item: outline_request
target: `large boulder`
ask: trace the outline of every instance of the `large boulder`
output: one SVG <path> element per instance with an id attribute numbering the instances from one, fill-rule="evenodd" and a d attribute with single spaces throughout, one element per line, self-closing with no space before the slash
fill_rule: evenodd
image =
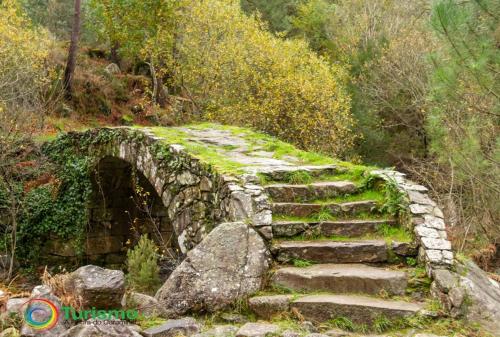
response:
<path id="1" fill-rule="evenodd" d="M 75 297 L 80 299 L 83 308 L 116 309 L 121 308 L 121 303 L 125 290 L 125 279 L 123 271 L 106 269 L 96 266 L 88 265 L 78 269 L 71 273 L 66 283 L 67 290 L 71 291 Z"/>
<path id="2" fill-rule="evenodd" d="M 460 275 L 460 287 L 451 289 L 449 293 L 450 301 L 456 306 L 463 304 L 465 312 L 469 320 L 481 322 L 481 325 L 488 329 L 493 333 L 498 333 L 500 330 L 500 284 L 492 279 L 472 261 L 469 261 L 457 266 L 457 270 Z M 463 295 L 459 290 L 461 287 L 464 291 Z"/>
<path id="3" fill-rule="evenodd" d="M 432 274 L 434 281 L 431 287 L 432 294 L 439 299 L 446 310 L 450 311 L 453 317 L 464 316 L 470 321 L 480 323 L 482 327 L 490 331 L 494 334 L 500 331 L 500 287 L 499 283 L 490 278 L 487 273 L 482 270 L 472 261 L 466 261 L 462 262 L 455 262 L 455 266 L 456 272 L 445 269 L 437 269 L 433 270 Z"/>
<path id="4" fill-rule="evenodd" d="M 62 337 L 143 337 L 138 331 L 138 328 L 123 321 L 113 320 L 102 321 L 97 319 L 93 319 L 81 323 L 73 327 L 64 333 L 57 336 Z"/>
<path id="5" fill-rule="evenodd" d="M 268 267 L 268 250 L 259 234 L 243 222 L 223 223 L 215 228 L 201 243 L 188 253 L 186 258 L 172 274 L 155 296 L 169 315 L 178 316 L 190 311 L 202 310 L 212 312 L 220 309 L 240 298 L 247 296 L 259 290 Z"/>

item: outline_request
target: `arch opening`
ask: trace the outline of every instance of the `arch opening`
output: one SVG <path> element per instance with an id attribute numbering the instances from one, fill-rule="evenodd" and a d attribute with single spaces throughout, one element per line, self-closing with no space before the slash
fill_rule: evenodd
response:
<path id="1" fill-rule="evenodd" d="M 89 206 L 89 222 L 86 237 L 86 258 L 90 263 L 108 266 L 122 266 L 126 259 L 126 253 L 128 249 L 136 245 L 141 235 L 145 234 L 156 243 L 162 256 L 163 264 L 162 271 L 166 273 L 171 271 L 169 265 L 175 265 L 179 258 L 178 253 L 177 236 L 168 216 L 168 211 L 162 200 L 146 177 L 125 160 L 115 157 L 107 156 L 100 160 L 91 176 L 92 187 L 93 191 Z"/>

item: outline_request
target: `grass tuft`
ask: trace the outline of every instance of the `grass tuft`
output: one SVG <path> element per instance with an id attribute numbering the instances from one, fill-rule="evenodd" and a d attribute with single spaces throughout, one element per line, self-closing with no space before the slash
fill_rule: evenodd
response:
<path id="1" fill-rule="evenodd" d="M 300 259 L 293 259 L 292 263 L 294 266 L 295 267 L 303 268 L 312 266 L 314 263 L 312 261 Z"/>
<path id="2" fill-rule="evenodd" d="M 310 172 L 298 170 L 300 171 L 295 171 L 287 173 L 285 176 L 284 181 L 291 184 L 310 184 L 313 180 L 312 174 L 308 173 Z"/>
<path id="3" fill-rule="evenodd" d="M 353 332 L 356 330 L 355 325 L 349 318 L 340 316 L 333 319 L 328 322 L 329 323 L 336 328 L 347 331 Z"/>

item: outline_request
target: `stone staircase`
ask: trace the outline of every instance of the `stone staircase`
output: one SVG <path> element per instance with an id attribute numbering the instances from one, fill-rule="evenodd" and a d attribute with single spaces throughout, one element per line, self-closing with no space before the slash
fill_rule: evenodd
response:
<path id="1" fill-rule="evenodd" d="M 393 297 L 404 296 L 407 287 L 409 266 L 401 267 L 405 258 L 416 254 L 411 243 L 390 241 L 380 234 L 380 226 L 398 227 L 398 223 L 394 218 L 379 212 L 380 200 L 358 200 L 352 197 L 362 193 L 357 183 L 350 181 L 321 181 L 308 184 L 291 184 L 280 181 L 274 181 L 264 187 L 270 198 L 273 215 L 272 229 L 274 238 L 271 249 L 276 266 L 270 273 L 268 288 L 262 296 L 250 298 L 250 306 L 258 316 L 264 317 L 284 311 L 291 311 L 297 316 L 316 323 L 331 322 L 337 319 L 346 319 L 354 324 L 370 326 L 379 319 L 395 320 L 416 314 L 424 307 L 421 303 L 399 300 Z M 325 220 L 321 218 L 320 213 L 327 215 Z M 319 179 L 320 173 L 316 173 L 314 179 Z M 397 259 L 398 265 L 392 264 Z"/>

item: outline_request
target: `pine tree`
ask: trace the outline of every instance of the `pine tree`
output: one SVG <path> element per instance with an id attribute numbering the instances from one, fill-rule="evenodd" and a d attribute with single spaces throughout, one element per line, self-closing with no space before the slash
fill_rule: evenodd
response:
<path id="1" fill-rule="evenodd" d="M 500 173 L 500 138 L 498 130 L 500 119 L 500 82 L 498 78 L 500 71 L 500 54 L 498 50 L 500 43 L 499 27 L 500 5 L 499 0 L 475 0 L 469 1 L 441 0 L 434 5 L 431 23 L 442 44 L 442 49 L 431 58 L 435 66 L 431 100 L 434 107 L 428 120 L 428 125 L 432 138 L 432 149 L 443 165 L 446 165 L 453 174 L 454 184 L 450 193 L 458 198 L 458 203 L 464 206 L 463 219 L 472 230 L 491 241 L 500 239 L 500 230 L 497 224 L 500 217 L 497 198 L 500 192 L 498 177 Z"/>
<path id="2" fill-rule="evenodd" d="M 127 253 L 127 263 L 128 271 L 127 280 L 130 287 L 137 291 L 147 293 L 149 294 L 154 292 L 160 283 L 158 261 L 157 248 L 154 242 L 147 237 L 147 235 L 142 235 L 137 245 Z"/>

